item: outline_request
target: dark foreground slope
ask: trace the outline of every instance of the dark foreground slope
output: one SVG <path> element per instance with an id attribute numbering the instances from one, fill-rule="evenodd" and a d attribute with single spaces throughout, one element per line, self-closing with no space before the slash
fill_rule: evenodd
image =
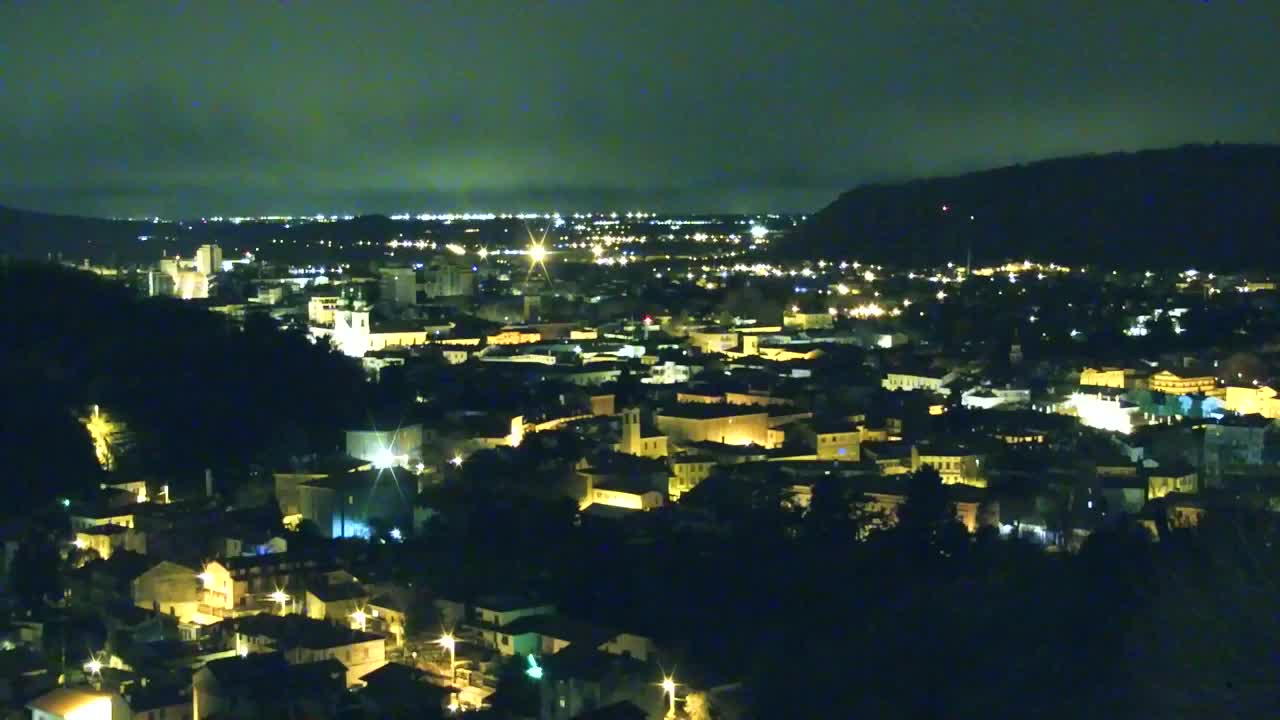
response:
<path id="1" fill-rule="evenodd" d="M 1063 158 L 955 176 L 889 185 L 866 185 L 847 192 L 811 218 L 795 236 L 779 243 L 778 252 L 789 259 L 845 258 L 888 263 L 916 264 L 963 261 L 971 250 L 975 262 L 1030 259 L 1102 266 L 1236 269 L 1280 265 L 1280 146 L 1213 145 L 1106 155 Z"/>

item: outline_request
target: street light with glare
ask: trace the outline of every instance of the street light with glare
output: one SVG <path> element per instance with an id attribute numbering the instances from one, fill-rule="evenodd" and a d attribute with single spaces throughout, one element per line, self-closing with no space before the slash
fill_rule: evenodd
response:
<path id="1" fill-rule="evenodd" d="M 455 453 L 453 457 L 448 462 L 456 468 L 460 468 L 462 465 L 464 460 L 461 454 Z"/>
<path id="2" fill-rule="evenodd" d="M 290 596 L 281 589 L 278 588 L 268 596 L 270 600 L 278 605 L 280 610 L 281 616 L 285 614 L 284 609 L 285 605 L 291 600 Z"/>
<path id="3" fill-rule="evenodd" d="M 667 718 L 674 718 L 676 714 L 675 704 L 676 702 L 676 684 L 672 676 L 664 676 L 660 686 L 669 699 Z"/>
<path id="4" fill-rule="evenodd" d="M 364 632 L 367 628 L 367 623 L 368 615 L 361 609 L 356 609 L 351 615 L 351 617 L 356 626 L 356 628 Z"/>
<path id="5" fill-rule="evenodd" d="M 436 640 L 436 644 L 449 651 L 450 657 L 450 681 L 452 685 L 456 680 L 456 647 L 457 641 L 454 635 L 450 632 L 446 632 L 441 637 Z"/>
<path id="6" fill-rule="evenodd" d="M 102 662 L 96 657 L 92 657 L 84 666 L 84 670 L 91 675 L 100 675 L 103 668 Z"/>

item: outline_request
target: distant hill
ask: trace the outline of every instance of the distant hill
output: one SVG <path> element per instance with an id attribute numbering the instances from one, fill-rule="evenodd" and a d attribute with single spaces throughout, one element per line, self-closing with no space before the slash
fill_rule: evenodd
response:
<path id="1" fill-rule="evenodd" d="M 0 255 L 39 259 L 62 256 L 67 260 L 73 261 L 88 257 L 102 259 L 122 253 L 128 256 L 133 247 L 144 243 L 138 238 L 163 235 L 173 235 L 176 231 L 175 223 L 154 223 L 142 221 L 115 220 L 52 214 L 0 207 Z"/>
<path id="2" fill-rule="evenodd" d="M 809 219 L 793 236 L 779 240 L 775 252 L 788 259 L 847 259 L 903 265 L 963 262 L 970 249 L 975 263 L 1029 258 L 1071 265 L 1087 264 L 1099 266 L 1232 269 L 1279 268 L 1280 264 L 1280 146 L 1234 145 L 1197 145 L 1172 149 L 1055 159 L 951 177 L 862 186 L 849 191 Z"/>

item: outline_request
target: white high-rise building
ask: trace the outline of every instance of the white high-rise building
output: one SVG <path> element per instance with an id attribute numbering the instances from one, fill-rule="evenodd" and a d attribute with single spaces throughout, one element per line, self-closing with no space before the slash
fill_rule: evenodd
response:
<path id="1" fill-rule="evenodd" d="M 207 244 L 199 247 L 196 252 L 196 271 L 207 276 L 220 272 L 222 268 L 223 257 L 221 247 L 215 244 Z"/>

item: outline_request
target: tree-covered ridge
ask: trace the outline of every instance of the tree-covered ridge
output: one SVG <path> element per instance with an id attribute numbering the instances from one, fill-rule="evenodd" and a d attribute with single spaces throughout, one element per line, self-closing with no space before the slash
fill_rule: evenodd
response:
<path id="1" fill-rule="evenodd" d="M 791 238 L 779 241 L 777 251 L 791 259 L 846 259 L 912 265 L 964 262 L 971 251 L 974 263 L 1029 259 L 1073 265 L 1184 269 L 1188 267 L 1240 270 L 1275 266 L 1275 247 L 1280 238 L 1280 206 L 1274 201 L 1280 191 L 1280 146 L 1213 145 L 1049 160 L 950 177 L 861 186 L 844 194 L 814 216 Z"/>
<path id="2" fill-rule="evenodd" d="M 130 447 L 120 461 L 120 472 L 160 473 L 196 481 L 204 467 L 237 471 L 251 464 L 280 461 L 291 452 L 338 445 L 338 432 L 349 418 L 359 414 L 362 377 L 359 366 L 302 336 L 279 331 L 265 318 L 248 318 L 242 328 L 226 316 L 168 298 L 139 298 L 125 287 L 89 274 L 52 265 L 12 263 L 0 265 L 0 330 L 6 340 L 0 350 L 6 455 L 18 463 L 14 470 L 27 477 L 52 476 L 52 482 L 34 486 L 32 492 L 47 494 L 55 486 L 80 487 L 98 464 L 81 419 L 95 404 L 129 429 Z"/>

